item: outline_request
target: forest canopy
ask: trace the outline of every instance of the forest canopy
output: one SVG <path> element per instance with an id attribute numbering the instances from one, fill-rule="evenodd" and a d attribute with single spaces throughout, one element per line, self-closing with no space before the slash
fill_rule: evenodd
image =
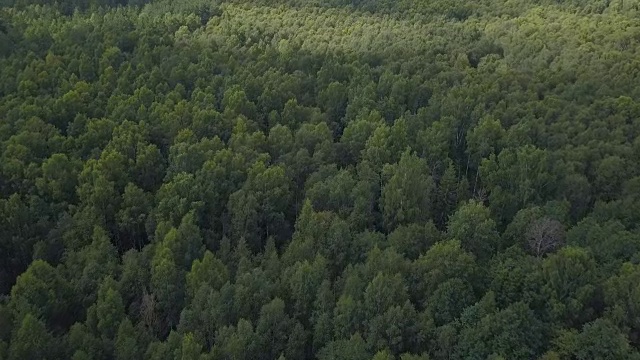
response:
<path id="1" fill-rule="evenodd" d="M 383 0 L 185 0 L 0 0 L 0 359 L 246 359 L 390 360 L 487 359 L 640 359 L 640 5 L 635 1 L 609 0 L 461 1 Z"/>

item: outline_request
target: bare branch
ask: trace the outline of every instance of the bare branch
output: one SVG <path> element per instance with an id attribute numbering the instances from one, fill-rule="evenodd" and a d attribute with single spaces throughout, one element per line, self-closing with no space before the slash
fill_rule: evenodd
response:
<path id="1" fill-rule="evenodd" d="M 563 226 L 559 221 L 546 217 L 544 217 L 532 223 L 527 233 L 527 243 L 531 252 L 538 257 L 553 251 L 558 248 L 564 243 L 565 237 L 565 231 Z"/>

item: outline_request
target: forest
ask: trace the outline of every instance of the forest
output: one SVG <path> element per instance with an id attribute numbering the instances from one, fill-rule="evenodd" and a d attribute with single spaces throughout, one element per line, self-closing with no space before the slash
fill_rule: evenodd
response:
<path id="1" fill-rule="evenodd" d="M 61 0 L 0 0 L 0 360 L 42 359 L 257 360 L 619 360 L 640 360 L 640 3 L 636 0 Z"/>

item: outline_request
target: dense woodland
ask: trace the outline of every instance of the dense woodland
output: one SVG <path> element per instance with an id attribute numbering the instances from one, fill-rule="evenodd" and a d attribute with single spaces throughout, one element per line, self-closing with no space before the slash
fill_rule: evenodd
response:
<path id="1" fill-rule="evenodd" d="M 245 0 L 223 1 L 0 0 L 0 335 L 0 359 L 204 359 L 264 360 L 611 359 L 640 359 L 640 4 L 633 0 L 430 0 Z"/>

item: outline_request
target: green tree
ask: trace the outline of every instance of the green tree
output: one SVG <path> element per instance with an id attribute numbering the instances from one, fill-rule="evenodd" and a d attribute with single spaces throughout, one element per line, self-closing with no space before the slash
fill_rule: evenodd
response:
<path id="1" fill-rule="evenodd" d="M 119 289 L 124 301 L 125 306 L 131 309 L 131 313 L 135 314 L 139 313 L 138 308 L 140 306 L 145 293 L 149 291 L 151 261 L 152 253 L 150 247 L 146 247 L 142 252 L 135 250 L 130 250 L 122 255 L 122 269 L 119 281 Z"/>
<path id="2" fill-rule="evenodd" d="M 55 202 L 70 202 L 74 201 L 76 197 L 75 190 L 77 182 L 77 178 L 81 167 L 80 162 L 74 159 L 70 159 L 66 154 L 53 154 L 51 157 L 42 163 L 42 176 L 36 180 L 36 185 L 40 193 Z"/>
<path id="3" fill-rule="evenodd" d="M 89 310 L 89 313 L 95 312 L 95 316 L 97 321 L 96 326 L 97 332 L 104 337 L 111 340 L 115 339 L 119 329 L 120 324 L 125 317 L 124 306 L 121 295 L 118 291 L 117 283 L 111 277 L 106 277 L 100 286 L 97 299 L 94 308 Z"/>
<path id="4" fill-rule="evenodd" d="M 415 155 L 407 151 L 402 156 L 398 164 L 385 166 L 384 170 L 384 174 L 387 180 L 382 190 L 382 195 L 380 200 L 385 222 L 388 229 L 393 229 L 399 225 L 425 221 L 430 218 L 432 203 L 432 193 L 434 189 L 434 184 L 427 168 L 426 162 Z"/>
<path id="5" fill-rule="evenodd" d="M 95 358 L 98 359 L 105 359 L 111 352 L 109 339 L 102 339 L 98 336 L 96 336 L 95 323 L 95 315 L 88 322 L 94 323 L 92 325 L 93 329 L 86 325 L 81 323 L 76 323 L 69 329 L 67 339 L 69 349 L 69 353 L 72 353 L 74 358 L 85 359 Z"/>
<path id="6" fill-rule="evenodd" d="M 454 353 L 454 358 L 466 359 L 505 358 L 535 358 L 540 356 L 546 339 L 544 324 L 534 316 L 533 312 L 526 304 L 519 302 L 511 305 L 507 308 L 498 312 L 484 316 L 478 322 L 465 324 L 459 335 L 459 340 Z"/>
<path id="7" fill-rule="evenodd" d="M 383 351 L 385 350 L 377 352 L 373 357 L 372 360 L 394 360 L 395 358 L 387 351 Z"/>
<path id="8" fill-rule="evenodd" d="M 334 338 L 340 339 L 349 337 L 359 331 L 361 331 L 364 319 L 363 315 L 362 302 L 355 300 L 351 295 L 341 295 L 339 298 L 334 309 L 333 318 Z"/>
<path id="9" fill-rule="evenodd" d="M 593 318 L 595 309 L 591 307 L 596 295 L 596 264 L 590 254 L 584 249 L 575 247 L 566 247 L 549 256 L 543 261 L 542 270 L 544 285 L 541 290 L 548 300 L 548 310 L 553 319 L 568 326 L 576 325 Z"/>
<path id="10" fill-rule="evenodd" d="M 369 360 L 372 356 L 367 349 L 366 343 L 359 334 L 356 333 L 348 339 L 342 339 L 333 341 L 320 350 L 317 356 L 319 360 L 340 359 L 365 360 Z"/>
<path id="11" fill-rule="evenodd" d="M 548 199 L 553 194 L 556 177 L 551 170 L 551 162 L 548 152 L 531 146 L 524 146 L 516 149 L 506 148 L 497 155 L 492 155 L 487 159 L 483 160 L 480 167 L 481 178 L 490 193 L 489 198 L 492 210 L 502 221 L 508 221 L 514 217 L 517 210 L 530 204 L 540 203 L 544 199 Z"/>
<path id="12" fill-rule="evenodd" d="M 363 150 L 364 150 L 368 140 L 376 129 L 384 123 L 382 117 L 376 110 L 372 110 L 369 112 L 358 115 L 355 120 L 349 122 L 342 133 L 339 144 L 341 145 L 339 152 L 341 154 L 340 161 L 345 164 L 351 164 L 359 162 Z"/>
<path id="13" fill-rule="evenodd" d="M 289 292 L 292 298 L 293 312 L 294 316 L 300 321 L 306 322 L 310 319 L 316 294 L 318 293 L 321 285 L 327 277 L 326 260 L 321 256 L 317 256 L 313 263 L 306 261 L 297 263 L 293 266 L 285 271 L 285 278 L 288 278 L 288 282 Z"/>
<path id="14" fill-rule="evenodd" d="M 492 218 L 489 210 L 480 203 L 472 200 L 459 208 L 450 219 L 447 228 L 447 236 L 451 239 L 456 239 L 460 241 L 464 249 L 474 254 L 479 261 L 486 261 L 492 257 L 499 249 L 499 237 L 496 224 Z"/>
<path id="15" fill-rule="evenodd" d="M 333 310 L 335 306 L 335 295 L 331 288 L 331 284 L 329 280 L 324 279 L 317 292 L 314 303 L 314 307 L 311 318 L 313 329 L 313 333 L 312 348 L 314 353 L 315 353 L 333 338 L 333 324 L 332 322 Z"/>
<path id="16" fill-rule="evenodd" d="M 279 243 L 286 237 L 289 231 L 289 225 L 287 221 L 288 209 L 291 194 L 289 181 L 282 166 L 274 166 L 268 167 L 260 161 L 254 164 L 250 170 L 248 179 L 242 188 L 230 196 L 228 205 L 231 215 L 232 234 L 237 239 L 244 238 L 254 251 L 261 250 L 267 237 L 275 236 Z"/>
<path id="17" fill-rule="evenodd" d="M 283 300 L 276 298 L 264 305 L 260 311 L 260 315 L 255 329 L 257 340 L 258 358 L 265 359 L 273 359 L 279 356 L 285 349 L 293 327 L 292 321 L 285 312 L 285 304 Z"/>
<path id="18" fill-rule="evenodd" d="M 220 289 L 229 279 L 229 274 L 227 268 L 220 260 L 216 258 L 214 254 L 207 250 L 204 254 L 204 256 L 201 261 L 197 259 L 193 261 L 190 272 L 186 273 L 186 286 L 187 292 L 190 297 L 194 297 L 201 287 L 208 286 L 215 290 Z"/>
<path id="19" fill-rule="evenodd" d="M 177 225 L 190 211 L 194 211 L 198 215 L 204 205 L 201 197 L 200 188 L 196 180 L 192 174 L 183 173 L 179 173 L 170 181 L 164 183 L 156 193 L 156 200 L 157 204 L 155 210 L 157 222 L 164 221 Z"/>
<path id="20" fill-rule="evenodd" d="M 202 347 L 196 340 L 192 333 L 188 333 L 183 336 L 181 347 L 181 354 L 180 358 L 184 360 L 199 360 L 202 352 Z"/>
<path id="21" fill-rule="evenodd" d="M 86 307 L 94 303 L 101 283 L 105 277 L 109 276 L 113 277 L 117 276 L 119 269 L 119 262 L 117 250 L 112 244 L 105 230 L 100 227 L 94 227 L 91 238 L 92 242 L 76 252 L 68 252 L 65 264 L 67 276 L 70 280 L 70 284 L 74 289 L 80 300 L 82 305 Z"/>
<path id="22" fill-rule="evenodd" d="M 162 244 L 170 249 L 175 259 L 176 263 L 182 270 L 186 271 L 190 269 L 194 260 L 201 257 L 204 252 L 203 240 L 196 222 L 194 212 L 190 212 L 183 217 L 178 228 L 172 228 L 164 237 Z"/>
<path id="23" fill-rule="evenodd" d="M 239 115 L 243 115 L 250 119 L 256 119 L 256 106 L 252 102 L 248 100 L 245 91 L 241 87 L 236 85 L 231 87 L 225 91 L 222 103 L 224 110 L 224 116 L 231 117 Z"/>
<path id="24" fill-rule="evenodd" d="M 160 329 L 161 333 L 165 331 L 178 323 L 178 317 L 183 304 L 183 296 L 184 288 L 183 273 L 176 264 L 172 251 L 167 247 L 161 245 L 156 251 L 151 264 L 151 272 L 150 285 L 153 295 L 157 301 L 158 309 L 163 316 L 164 322 L 164 327 Z"/>
<path id="25" fill-rule="evenodd" d="M 232 359 L 243 360 L 247 360 L 254 359 L 258 357 L 256 352 L 257 338 L 252 325 L 247 319 L 240 319 L 236 327 L 223 327 L 219 329 L 216 335 L 216 339 L 221 352 L 226 356 Z"/>
<path id="26" fill-rule="evenodd" d="M 364 294 L 364 309 L 366 318 L 370 319 L 378 314 L 382 314 L 389 308 L 395 305 L 401 305 L 408 299 L 407 288 L 399 274 L 391 276 L 380 273 L 367 285 Z"/>
<path id="27" fill-rule="evenodd" d="M 323 110 L 327 112 L 330 120 L 337 123 L 341 122 L 341 120 L 345 113 L 348 100 L 348 91 L 345 85 L 335 81 L 330 83 L 327 87 L 318 93 L 318 102 L 321 106 Z"/>
<path id="28" fill-rule="evenodd" d="M 580 360 L 585 359 L 636 359 L 640 358 L 640 354 L 632 349 L 627 338 L 620 331 L 616 326 L 606 319 L 598 319 L 585 325 L 580 332 L 564 332 L 557 341 L 560 347 L 559 351 L 560 355 L 567 356 Z"/>
<path id="29" fill-rule="evenodd" d="M 138 358 L 140 357 L 140 348 L 138 343 L 136 330 L 129 319 L 125 317 L 120 323 L 114 344 L 115 352 L 115 358 L 119 360 Z"/>
<path id="30" fill-rule="evenodd" d="M 60 275 L 57 269 L 42 260 L 35 260 L 24 273 L 17 278 L 16 284 L 12 287 L 9 306 L 16 312 L 16 321 L 20 321 L 25 316 L 29 314 L 36 318 L 41 319 L 52 328 L 63 328 L 73 321 L 69 308 L 73 306 L 71 287 Z M 28 326 L 35 326 L 33 321 L 29 320 Z"/>
<path id="31" fill-rule="evenodd" d="M 465 191 L 464 186 L 466 182 L 458 180 L 453 162 L 450 162 L 439 181 L 435 192 L 434 209 L 434 218 L 438 225 L 443 227 L 445 225 L 446 221 L 460 201 L 464 199 Z"/>
<path id="32" fill-rule="evenodd" d="M 467 133 L 467 153 L 473 163 L 473 166 L 476 170 L 480 164 L 481 160 L 492 154 L 496 154 L 500 152 L 502 147 L 502 143 L 506 133 L 499 121 L 490 117 L 485 117 L 479 121 L 479 122 L 471 131 Z M 479 171 L 477 171 L 473 186 L 475 187 L 477 183 Z"/>
<path id="33" fill-rule="evenodd" d="M 638 334 L 640 334 L 640 319 L 639 315 L 640 309 L 640 303 L 638 300 L 640 297 L 640 266 L 629 263 L 624 263 L 619 270 L 617 274 L 608 279 L 604 287 L 605 302 L 610 310 L 612 316 L 620 322 L 626 330 L 629 337 L 634 343 L 638 343 Z"/>
<path id="34" fill-rule="evenodd" d="M 411 275 L 413 279 L 412 284 L 412 298 L 417 302 L 421 302 L 430 297 L 438 288 L 442 284 L 448 280 L 455 278 L 461 279 L 481 289 L 481 278 L 473 255 L 462 249 L 460 242 L 456 240 L 439 242 L 435 245 L 413 263 L 413 267 Z"/>
<path id="35" fill-rule="evenodd" d="M 391 246 L 410 260 L 414 260 L 429 249 L 434 244 L 438 242 L 443 237 L 432 222 L 430 221 L 425 224 L 413 224 L 398 226 L 393 232 L 388 235 L 388 243 Z"/>
<path id="36" fill-rule="evenodd" d="M 441 326 L 452 322 L 456 320 L 465 308 L 473 304 L 476 300 L 474 290 L 470 284 L 458 278 L 453 278 L 439 285 L 435 291 L 424 302 L 427 310 L 431 315 L 436 325 Z"/>
<path id="37" fill-rule="evenodd" d="M 21 321 L 12 338 L 9 350 L 9 355 L 8 359 L 12 360 L 27 359 L 53 359 L 58 358 L 58 353 L 54 337 L 47 330 L 44 324 L 31 314 L 26 314 Z"/>
<path id="38" fill-rule="evenodd" d="M 133 247 L 140 249 L 146 242 L 146 236 L 145 225 L 148 217 L 151 211 L 152 196 L 144 191 L 132 183 L 128 183 L 125 188 L 122 197 L 122 202 L 121 207 L 116 216 L 116 223 L 121 234 L 122 240 L 126 247 Z"/>

